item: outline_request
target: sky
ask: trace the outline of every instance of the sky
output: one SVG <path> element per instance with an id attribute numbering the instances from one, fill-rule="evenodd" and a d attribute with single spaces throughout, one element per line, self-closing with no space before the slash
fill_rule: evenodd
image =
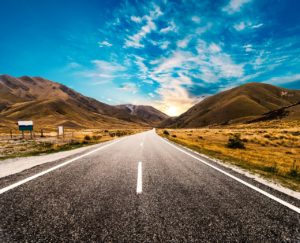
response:
<path id="1" fill-rule="evenodd" d="M 300 89 L 300 0 L 181 0 L 176 1 L 160 0 L 149 1 L 93 0 L 0 0 L 1 17 L 0 26 L 0 73 L 19 77 L 24 75 L 39 76 L 62 83 L 85 95 L 109 104 L 138 104 L 151 105 L 172 116 L 178 115 L 206 97 L 248 82 L 262 82 L 293 89 Z"/>

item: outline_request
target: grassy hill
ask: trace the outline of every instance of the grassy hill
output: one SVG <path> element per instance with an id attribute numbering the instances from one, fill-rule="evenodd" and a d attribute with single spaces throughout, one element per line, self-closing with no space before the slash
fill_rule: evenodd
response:
<path id="1" fill-rule="evenodd" d="M 149 120 L 140 118 L 138 115 L 129 113 L 124 109 L 106 104 L 85 96 L 61 84 L 38 77 L 31 77 L 25 76 L 17 78 L 6 75 L 0 75 L 0 127 L 16 127 L 15 123 L 19 120 L 33 120 L 37 126 L 50 127 L 55 127 L 58 125 L 65 125 L 74 128 L 126 128 L 145 127 L 152 126 L 152 120 L 150 115 Z"/>
<path id="2" fill-rule="evenodd" d="M 178 117 L 165 120 L 160 125 L 160 127 L 176 127 L 180 128 L 187 127 L 201 127 L 215 125 L 250 122 L 265 116 L 267 121 L 267 113 L 286 107 L 284 115 L 280 117 L 276 116 L 270 116 L 269 119 L 274 119 L 278 118 L 283 119 L 300 119 L 300 105 L 298 104 L 300 100 L 300 90 L 290 90 L 263 83 L 249 83 L 244 85 L 231 89 L 209 97 L 200 102 Z"/>

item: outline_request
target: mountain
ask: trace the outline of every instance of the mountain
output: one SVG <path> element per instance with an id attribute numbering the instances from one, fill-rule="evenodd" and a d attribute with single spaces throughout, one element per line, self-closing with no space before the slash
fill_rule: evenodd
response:
<path id="1" fill-rule="evenodd" d="M 235 123 L 253 122 L 261 120 L 276 119 L 276 118 L 285 119 L 300 119 L 300 90 L 290 90 L 263 83 L 248 83 L 243 85 L 217 94 L 206 98 L 192 107 L 187 111 L 178 117 L 174 118 L 170 118 L 162 122 L 159 126 L 162 127 L 177 127 L 181 128 L 188 127 L 200 127 L 214 125 L 221 125 Z"/>
<path id="2" fill-rule="evenodd" d="M 33 120 L 38 126 L 49 127 L 54 127 L 58 125 L 64 125 L 68 127 L 73 127 L 92 128 L 99 127 L 104 128 L 147 127 L 152 125 L 152 120 L 149 124 L 146 119 L 141 119 L 137 116 L 129 113 L 123 109 L 103 103 L 91 98 L 85 96 L 64 85 L 45 79 L 38 77 L 31 77 L 25 76 L 17 78 L 6 75 L 0 75 L 0 126 L 5 126 L 14 127 L 17 120 Z"/>
<path id="3" fill-rule="evenodd" d="M 159 124 L 160 123 L 164 120 L 168 118 L 168 116 L 167 115 L 151 106 L 124 104 L 126 105 L 121 105 L 115 106 L 118 108 L 128 113 L 137 117 L 141 120 L 145 122 L 154 126 Z"/>

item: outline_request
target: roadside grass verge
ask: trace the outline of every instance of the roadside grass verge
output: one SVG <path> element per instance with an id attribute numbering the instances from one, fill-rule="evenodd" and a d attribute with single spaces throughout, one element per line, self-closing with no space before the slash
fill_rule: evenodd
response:
<path id="1" fill-rule="evenodd" d="M 4 160 L 10 158 L 25 157 L 42 155 L 65 151 L 96 144 L 104 142 L 120 137 L 130 135 L 144 131 L 145 130 L 139 129 L 130 129 L 126 130 L 98 130 L 77 132 L 72 139 L 54 138 L 47 140 L 38 138 L 34 140 L 30 140 L 16 139 L 12 140 L 0 141 L 1 150 L 0 151 L 0 160 Z"/>
<path id="2" fill-rule="evenodd" d="M 297 129 L 293 128 L 286 129 L 283 134 L 282 129 L 258 129 L 240 128 L 236 129 L 232 128 L 216 128 L 210 129 L 204 128 L 202 129 L 158 129 L 157 133 L 161 136 L 182 145 L 213 158 L 218 159 L 226 163 L 234 165 L 241 168 L 260 175 L 265 178 L 269 179 L 293 190 L 300 191 L 300 137 Z"/>

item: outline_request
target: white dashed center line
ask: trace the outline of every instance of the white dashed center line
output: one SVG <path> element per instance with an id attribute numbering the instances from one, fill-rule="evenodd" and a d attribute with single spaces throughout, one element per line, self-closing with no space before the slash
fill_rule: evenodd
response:
<path id="1" fill-rule="evenodd" d="M 141 194 L 142 192 L 142 162 L 138 162 L 138 166 L 137 177 L 137 185 L 136 192 L 137 194 Z"/>

